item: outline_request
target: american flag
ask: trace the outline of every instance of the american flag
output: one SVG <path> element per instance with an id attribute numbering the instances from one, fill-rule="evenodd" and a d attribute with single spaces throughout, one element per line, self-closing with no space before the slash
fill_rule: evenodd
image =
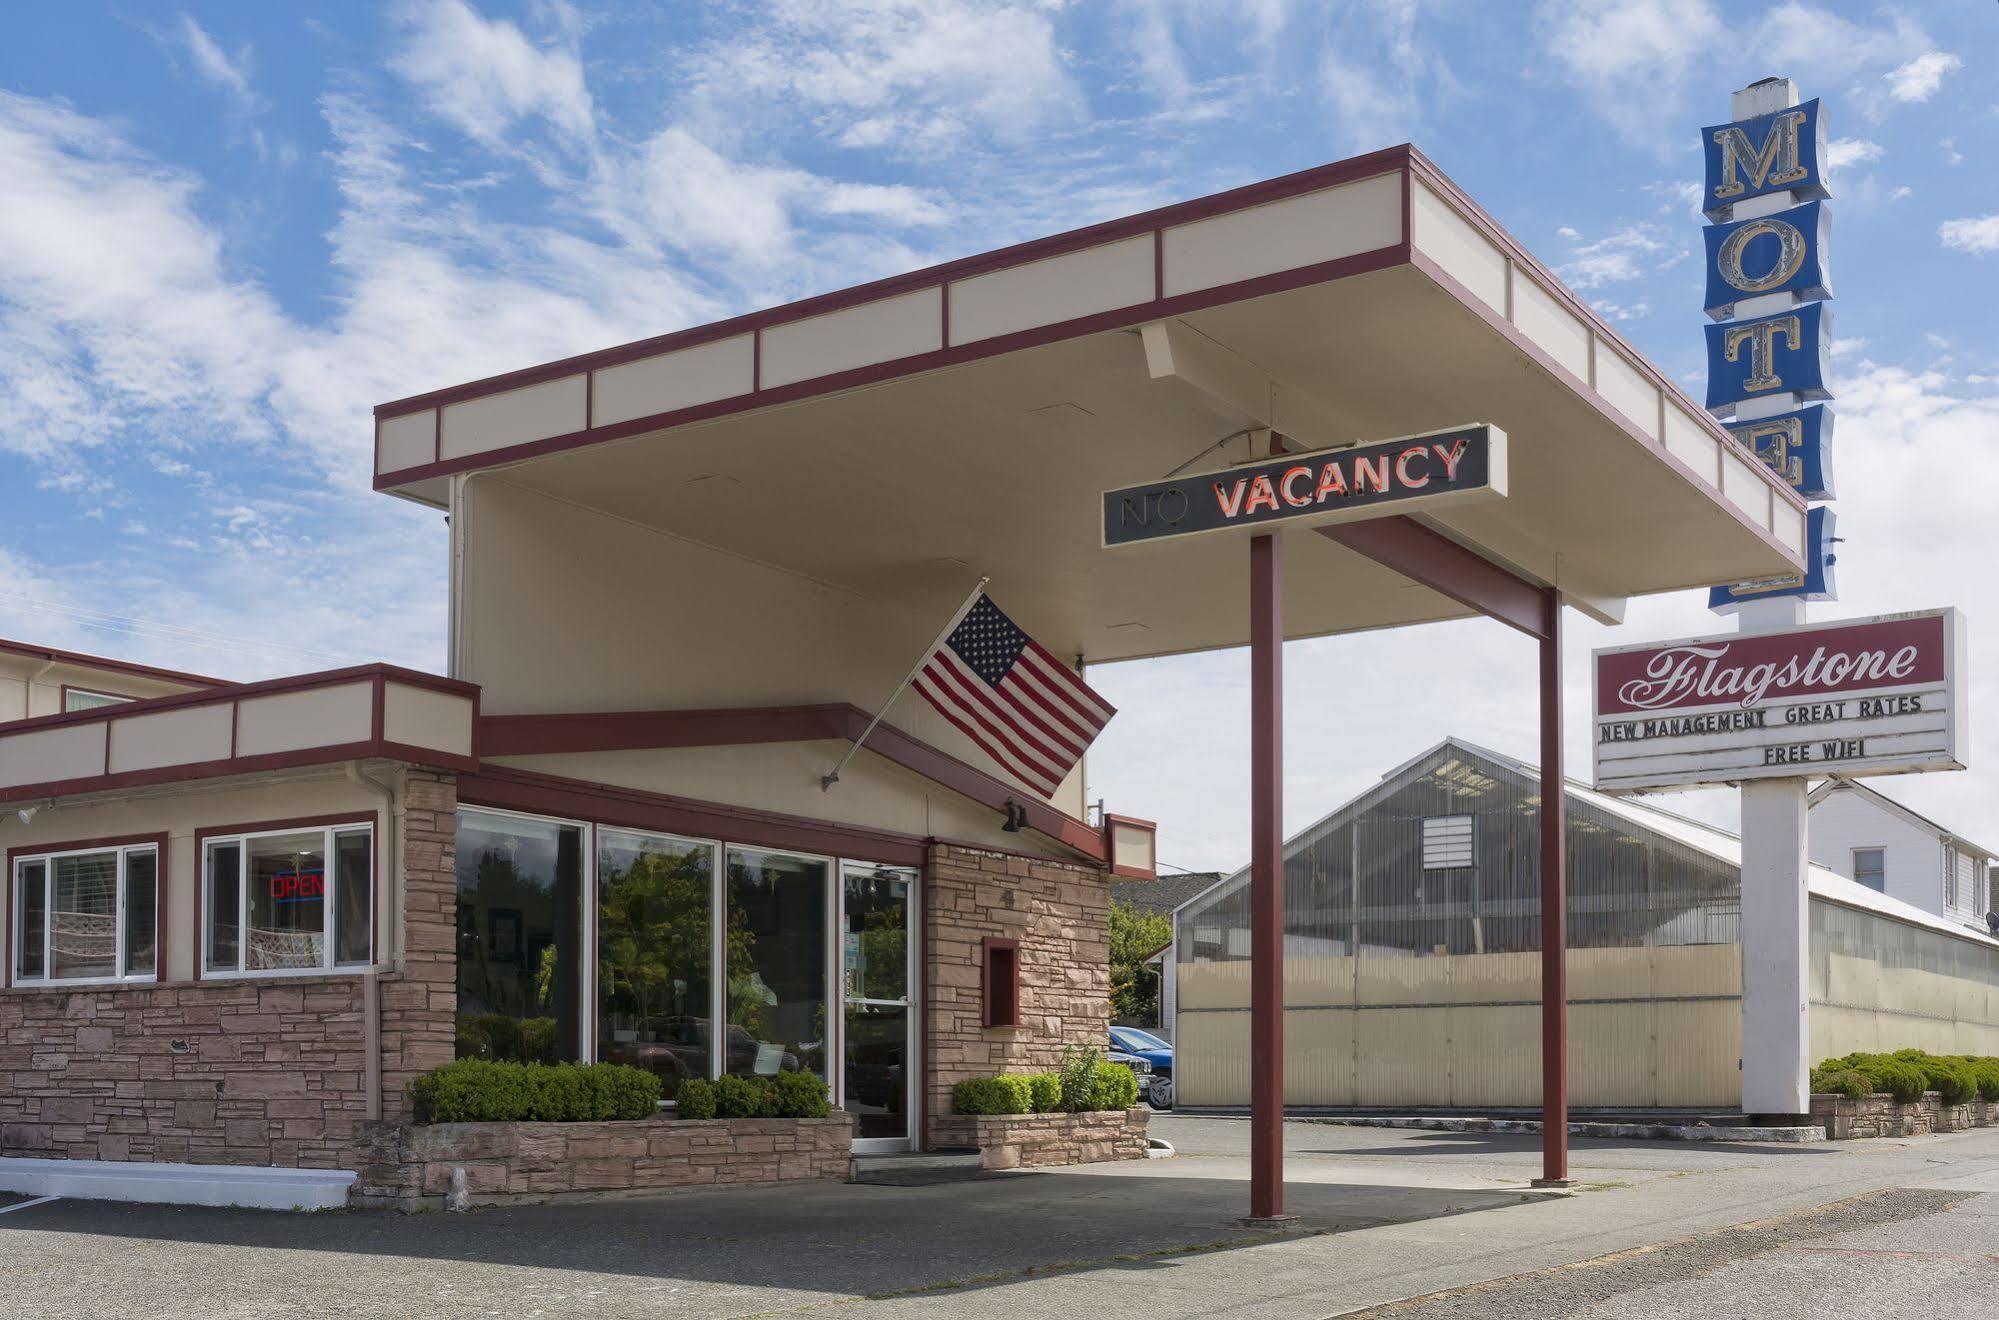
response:
<path id="1" fill-rule="evenodd" d="M 1011 620 L 983 593 L 964 618 L 920 666 L 912 685 L 935 709 L 1020 782 L 1049 799 L 1116 710 Z"/>

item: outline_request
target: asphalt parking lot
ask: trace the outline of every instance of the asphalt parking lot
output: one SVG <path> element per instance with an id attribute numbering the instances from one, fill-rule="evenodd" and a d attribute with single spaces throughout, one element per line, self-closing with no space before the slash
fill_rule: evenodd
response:
<path id="1" fill-rule="evenodd" d="M 1159 1117 L 1154 1128 L 1181 1149 L 1176 1158 L 908 1186 L 822 1184 L 415 1216 L 363 1211 L 302 1215 L 54 1200 L 0 1204 L 0 1316 L 92 1316 L 546 1315 L 734 1317 L 840 1309 L 841 1314 L 1034 1316 L 1137 1307 L 1149 1315 L 1319 1315 L 1533 1268 L 1550 1251 L 1592 1255 L 1590 1232 L 1635 1214 L 1639 1236 L 1675 1231 L 1674 1207 L 1698 1206 L 1701 1181 L 1738 1198 L 1829 1186 L 1860 1168 L 1839 1147 L 1711 1147 L 1661 1143 L 1578 1142 L 1575 1163 L 1590 1192 L 1542 1201 L 1524 1188 L 1539 1166 L 1534 1138 L 1288 1124 L 1288 1207 L 1301 1218 L 1281 1234 L 1253 1232 L 1234 1222 L 1246 1207 L 1247 1126 L 1238 1120 Z"/>

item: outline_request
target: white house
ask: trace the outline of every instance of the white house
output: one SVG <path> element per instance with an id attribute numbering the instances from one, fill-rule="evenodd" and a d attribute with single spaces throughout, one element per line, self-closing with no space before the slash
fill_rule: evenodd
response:
<path id="1" fill-rule="evenodd" d="M 1944 917 L 1984 930 L 1992 907 L 1991 874 L 1999 855 L 1953 832 L 1878 791 L 1857 781 L 1827 780 L 1809 795 L 1811 855 L 1813 862 L 1885 894 Z"/>

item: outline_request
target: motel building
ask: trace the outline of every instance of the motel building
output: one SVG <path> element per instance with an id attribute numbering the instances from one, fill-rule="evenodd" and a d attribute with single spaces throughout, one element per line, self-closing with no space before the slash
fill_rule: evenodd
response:
<path id="1" fill-rule="evenodd" d="M 862 1153 L 964 1145 L 950 1091 L 964 1077 L 1043 1069 L 1107 1036 L 1107 885 L 1154 874 L 1143 802 L 1090 817 L 1081 771 L 1031 787 L 988 751 L 993 735 L 899 684 L 977 584 L 1062 667 L 1251 646 L 1257 769 L 1249 790 L 1261 840 L 1280 841 L 1281 641 L 1487 614 L 1541 650 L 1543 730 L 1559 742 L 1560 621 L 1568 608 L 1615 622 L 1627 597 L 1800 572 L 1806 531 L 1802 501 L 1414 148 L 1400 147 L 823 296 L 377 406 L 373 484 L 449 519 L 449 650 L 442 676 L 378 664 L 241 685 L 10 646 L 0 706 L 0 822 L 8 917 L 0 999 L 0 1162 L 8 1187 L 113 1195 L 276 1203 L 430 1202 L 466 1164 L 473 1193 L 543 1193 L 838 1175 Z M 686 1078 L 812 1070 L 838 1107 L 823 1129 L 693 1142 L 668 1118 L 531 1168 L 412 1124 L 406 1083 L 454 1056 L 627 1062 L 658 1073 L 669 1101 Z M 1288 462 L 1316 464 L 1309 479 L 1248 477 L 1241 527 L 1180 536 L 1126 520 L 1120 545 L 1104 493 L 1175 480 L 1182 498 Z M 1259 1155 L 1257 1213 L 1282 1183 Z M 1361 696 L 1385 678 L 1329 672 Z M 1211 774 L 1194 744 L 1159 749 Z M 1559 976 L 1541 1022 L 1560 1033 Z"/>
<path id="2" fill-rule="evenodd" d="M 1369 790 L 1296 834 L 1285 846 L 1286 1099 L 1289 1105 L 1346 1109 L 1465 1109 L 1485 1113 L 1538 1106 L 1540 1078 L 1534 1041 L 1540 946 L 1538 860 L 1533 844 L 1540 788 L 1538 768 L 1463 741 L 1449 740 L 1387 773 Z M 1588 1110 L 1725 1114 L 1740 1107 L 1745 984 L 1740 837 L 1638 798 L 1611 796 L 1573 780 L 1566 783 L 1571 1099 Z M 1816 863 L 1807 871 L 1810 1058 L 1916 1047 L 1938 1054 L 1999 1053 L 1999 939 L 1964 922 Z M 1246 871 L 1218 881 L 1176 909 L 1161 1008 L 1174 1026 L 1176 1104 L 1227 1108 L 1248 1104 L 1247 1014 L 1248 900 Z M 1858 838 L 1904 842 L 1874 826 Z"/>

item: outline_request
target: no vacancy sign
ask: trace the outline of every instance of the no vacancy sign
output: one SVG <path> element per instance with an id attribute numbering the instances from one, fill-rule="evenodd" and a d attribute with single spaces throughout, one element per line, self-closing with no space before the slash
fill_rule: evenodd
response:
<path id="1" fill-rule="evenodd" d="M 1959 679 L 1965 669 L 1965 626 L 1959 611 L 1947 609 L 1596 651 L 1594 655 L 1595 785 L 1611 792 L 1727 784 L 1755 779 L 1877 775 L 1963 768 L 1969 734 Z"/>
<path id="2" fill-rule="evenodd" d="M 1196 474 L 1103 493 L 1103 544 L 1109 547 L 1278 522 L 1330 523 L 1433 508 L 1442 503 L 1506 494 L 1506 435 L 1498 427 L 1476 424 L 1433 433 L 1337 449 L 1317 450 L 1219 472 Z"/>

